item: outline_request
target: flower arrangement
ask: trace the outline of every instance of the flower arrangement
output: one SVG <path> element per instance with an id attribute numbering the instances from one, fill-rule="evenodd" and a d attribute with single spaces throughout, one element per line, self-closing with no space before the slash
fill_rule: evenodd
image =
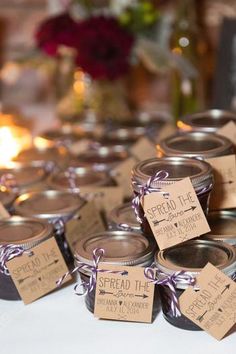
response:
<path id="1" fill-rule="evenodd" d="M 158 9 L 158 1 L 152 0 L 102 0 L 98 1 L 94 0 L 74 0 L 68 2 L 66 11 L 56 16 L 49 18 L 42 22 L 36 32 L 36 42 L 38 47 L 45 53 L 50 56 L 55 57 L 59 55 L 61 46 L 65 46 L 73 50 L 76 65 L 86 73 L 99 84 L 100 90 L 105 88 L 106 96 L 106 104 L 110 98 L 111 109 L 105 114 L 110 116 L 114 112 L 119 111 L 120 107 L 113 107 L 111 103 L 115 102 L 112 98 L 112 90 L 116 90 L 116 103 L 119 102 L 117 88 L 120 93 L 120 82 L 135 64 L 141 62 L 146 68 L 152 72 L 157 72 L 168 66 L 169 62 L 168 53 L 157 46 L 156 36 L 158 32 L 158 25 L 160 17 L 160 13 Z M 125 110 L 121 109 L 123 115 L 126 116 L 129 110 L 124 103 L 126 99 L 124 91 L 123 96 L 120 101 L 121 105 Z M 97 101 L 102 95 L 95 94 L 96 100 L 95 105 L 97 110 L 99 110 Z"/>

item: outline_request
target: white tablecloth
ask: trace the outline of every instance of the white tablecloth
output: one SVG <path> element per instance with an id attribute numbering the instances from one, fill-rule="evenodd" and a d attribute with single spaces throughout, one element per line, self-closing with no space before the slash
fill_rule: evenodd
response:
<path id="1" fill-rule="evenodd" d="M 164 320 L 160 312 L 155 322 L 151 324 L 98 320 L 86 309 L 83 298 L 76 296 L 73 291 L 73 286 L 71 285 L 53 293 L 26 306 L 21 302 L 14 302 L 0 300 L 0 354 L 81 354 L 119 354 L 123 353 L 136 354 L 227 354 L 236 354 L 236 332 L 219 342 L 204 332 L 196 332 L 181 330 L 174 327 Z"/>

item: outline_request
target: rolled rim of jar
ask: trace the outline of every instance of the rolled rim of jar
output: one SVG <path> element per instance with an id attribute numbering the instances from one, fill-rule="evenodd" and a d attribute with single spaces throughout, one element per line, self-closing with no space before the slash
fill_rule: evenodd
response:
<path id="1" fill-rule="evenodd" d="M 193 158 L 204 159 L 227 155 L 234 153 L 234 147 L 231 141 L 226 137 L 215 134 L 196 131 L 190 132 L 178 133 L 168 137 L 160 142 L 157 146 L 158 156 L 169 156 L 186 157 Z"/>
<path id="2" fill-rule="evenodd" d="M 176 272 L 183 271 L 187 274 L 195 278 L 209 262 L 230 277 L 236 272 L 236 249 L 232 246 L 224 242 L 211 240 L 199 239 L 194 239 L 164 250 L 159 251 L 156 253 L 154 263 L 159 270 L 168 276 L 172 275 Z M 179 280 L 176 284 L 176 288 L 181 289 L 185 289 L 189 286 L 183 281 Z"/>
<path id="3" fill-rule="evenodd" d="M 150 183 L 152 188 L 163 188 L 174 183 L 183 179 L 184 178 L 189 177 L 197 194 L 207 193 L 212 189 L 213 183 L 213 171 L 211 166 L 209 163 L 195 159 L 192 159 L 184 157 L 164 157 L 162 158 L 154 158 L 146 160 L 140 162 L 135 165 L 132 171 L 132 183 L 134 191 L 140 193 L 141 187 L 145 185 L 150 177 L 154 176 L 157 172 L 162 170 L 167 172 L 169 175 L 167 178 Z"/>
<path id="4" fill-rule="evenodd" d="M 236 124 L 236 114 L 232 112 L 224 110 L 216 109 L 213 109 L 205 111 L 196 113 L 182 117 L 177 123 L 178 128 L 182 131 L 198 131 L 210 133 L 217 133 L 217 130 L 222 127 L 229 122 L 232 121 Z"/>
<path id="5" fill-rule="evenodd" d="M 221 241 L 225 242 L 235 247 L 236 245 L 236 210 L 220 210 L 216 211 L 212 211 L 207 215 L 207 219 L 211 230 L 210 232 L 204 235 L 204 239 L 214 240 Z"/>
<path id="6" fill-rule="evenodd" d="M 51 222 L 55 221 L 60 219 L 66 222 L 74 216 L 86 202 L 85 200 L 80 197 L 77 193 L 55 190 L 49 190 L 45 191 L 37 192 L 32 192 L 21 194 L 15 201 L 13 205 L 14 209 L 17 214 L 27 217 L 32 217 L 36 218 L 45 219 Z"/>
<path id="7" fill-rule="evenodd" d="M 112 209 L 108 215 L 108 222 L 113 225 L 119 228 L 120 229 L 130 231 L 140 232 L 141 229 L 140 224 L 137 220 L 135 214 L 134 210 L 132 207 L 132 203 L 128 202 L 118 206 Z"/>
<path id="8" fill-rule="evenodd" d="M 35 218 L 29 218 L 18 216 L 12 216 L 12 217 L 0 221 L 0 245 L 4 245 L 13 244 L 21 247 L 25 250 L 29 249 L 39 244 L 44 241 L 53 236 L 53 229 L 52 225 L 45 221 Z"/>
<path id="9" fill-rule="evenodd" d="M 75 252 L 75 265 L 78 265 L 78 261 L 93 266 L 93 250 L 97 248 L 102 248 L 105 252 L 104 256 L 101 260 L 101 265 L 109 264 L 121 266 L 140 266 L 144 267 L 152 264 L 154 256 L 157 246 L 154 240 L 150 240 L 148 239 L 140 233 L 129 231 L 123 231 L 106 231 L 94 234 L 81 240 L 77 245 Z M 86 275 L 91 275 L 91 271 L 82 269 L 79 271 Z"/>

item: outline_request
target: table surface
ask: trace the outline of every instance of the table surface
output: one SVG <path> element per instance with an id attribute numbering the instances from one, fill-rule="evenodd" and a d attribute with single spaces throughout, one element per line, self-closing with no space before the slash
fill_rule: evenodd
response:
<path id="1" fill-rule="evenodd" d="M 73 285 L 69 285 L 36 301 L 28 306 L 19 301 L 8 301 L 0 300 L 0 354 L 7 354 L 66 354 L 74 353 L 85 354 L 99 353 L 106 354 L 117 354 L 122 352 L 132 354 L 156 353 L 175 354 L 185 353 L 198 354 L 236 354 L 236 332 L 219 341 L 204 332 L 195 332 L 182 330 L 174 327 L 164 320 L 160 312 L 153 324 L 149 324 L 101 320 L 96 319 L 85 307 L 84 298 L 74 295 Z"/>

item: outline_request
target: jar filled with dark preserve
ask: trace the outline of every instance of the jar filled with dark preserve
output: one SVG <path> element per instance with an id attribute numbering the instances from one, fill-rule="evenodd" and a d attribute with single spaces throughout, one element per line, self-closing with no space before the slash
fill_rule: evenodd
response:
<path id="1" fill-rule="evenodd" d="M 137 220 L 131 203 L 125 203 L 123 204 L 118 206 L 111 210 L 111 211 L 108 216 L 108 224 L 109 230 L 119 230 L 128 231 L 141 232 L 141 229 L 140 225 Z"/>
<path id="2" fill-rule="evenodd" d="M 150 177 L 155 176 L 158 171 L 165 171 L 170 175 L 165 179 L 159 180 L 151 183 L 151 187 L 154 189 L 161 189 L 165 192 L 165 187 L 184 178 L 189 177 L 191 181 L 199 201 L 205 214 L 207 214 L 210 194 L 213 184 L 213 176 L 212 167 L 207 162 L 183 157 L 166 157 L 164 158 L 154 158 L 139 162 L 132 170 L 132 183 L 134 194 L 134 196 L 140 195 L 143 186 L 145 186 Z M 147 234 L 152 234 L 152 232 L 145 216 L 141 208 L 140 207 L 140 212 L 142 220 L 141 226 L 144 233 Z"/>
<path id="3" fill-rule="evenodd" d="M 23 248 L 24 250 L 28 250 L 44 241 L 53 236 L 53 227 L 45 221 L 37 219 L 15 216 L 10 218 L 0 221 L 0 246 L 4 246 L 10 244 L 16 245 Z M 6 300 L 20 300 L 21 298 L 18 292 L 10 275 L 0 272 L 0 298 Z"/>
<path id="4" fill-rule="evenodd" d="M 42 132 L 38 137 L 37 135 L 34 139 L 34 145 L 39 149 L 43 147 L 45 148 L 56 147 L 61 145 L 65 146 L 69 148 L 72 144 L 86 137 L 86 134 L 85 134 L 81 132 L 67 132 L 62 129 L 52 129 Z"/>
<path id="5" fill-rule="evenodd" d="M 85 201 L 76 194 L 71 192 L 67 192 L 52 190 L 47 191 L 27 193 L 20 195 L 16 200 L 14 204 L 14 209 L 16 214 L 27 217 L 33 217 L 43 219 L 54 225 L 55 238 L 67 264 L 69 265 L 73 260 L 73 258 L 65 237 L 66 227 L 66 223 L 71 219 L 79 217 L 79 210 L 84 205 Z"/>
<path id="6" fill-rule="evenodd" d="M 72 190 L 75 192 L 79 192 L 81 187 L 98 187 L 111 185 L 112 181 L 109 175 L 104 171 L 95 171 L 90 168 L 82 167 L 75 167 L 68 170 L 64 170 L 58 171 L 50 175 L 48 179 L 48 184 L 50 188 L 67 191 L 70 191 L 72 186 L 69 179 L 71 178 L 72 182 L 76 187 Z"/>
<path id="7" fill-rule="evenodd" d="M 234 247 L 224 242 L 197 239 L 199 240 L 192 240 L 164 250 L 157 252 L 155 259 L 155 263 L 157 268 L 168 276 L 183 270 L 192 276 L 196 277 L 207 264 L 209 262 L 230 277 L 236 272 L 236 251 Z M 182 314 L 180 317 L 175 317 L 172 312 L 170 300 L 171 298 L 170 288 L 165 285 L 158 285 L 160 295 L 163 314 L 165 319 L 174 326 L 184 329 L 191 330 L 200 330 L 200 328 Z M 177 297 L 180 297 L 181 295 L 188 286 L 185 282 L 178 281 L 175 286 Z"/>
<path id="8" fill-rule="evenodd" d="M 207 220 L 210 227 L 211 231 L 205 235 L 204 236 L 205 239 L 223 241 L 236 247 L 236 211 L 232 209 L 233 210 L 229 210 L 211 211 L 207 216 Z"/>
<path id="9" fill-rule="evenodd" d="M 124 231 L 105 231 L 105 232 L 94 234 L 82 240 L 77 244 L 76 251 L 76 259 L 92 266 L 93 264 L 93 250 L 97 248 L 102 248 L 105 252 L 104 256 L 101 261 L 104 267 L 108 264 L 124 266 L 140 266 L 144 267 L 152 265 L 154 255 L 156 248 L 155 242 L 149 240 L 139 233 Z M 86 305 L 89 311 L 94 312 L 95 292 L 95 288 L 92 292 L 88 292 L 85 299 Z M 81 269 L 80 271 L 81 281 L 88 282 L 91 274 L 88 270 Z"/>
<path id="10" fill-rule="evenodd" d="M 211 133 L 217 133 L 217 130 L 225 125 L 231 121 L 236 122 L 236 114 L 232 112 L 218 109 L 213 109 L 205 111 L 196 113 L 182 117 L 177 123 L 178 128 L 182 131 L 195 131 Z"/>
<path id="11" fill-rule="evenodd" d="M 185 157 L 202 159 L 204 160 L 210 158 L 234 154 L 234 147 L 231 141 L 225 137 L 211 133 L 199 132 L 192 131 L 194 132 L 179 133 L 172 135 L 161 141 L 157 147 L 158 157 L 168 156 Z"/>

